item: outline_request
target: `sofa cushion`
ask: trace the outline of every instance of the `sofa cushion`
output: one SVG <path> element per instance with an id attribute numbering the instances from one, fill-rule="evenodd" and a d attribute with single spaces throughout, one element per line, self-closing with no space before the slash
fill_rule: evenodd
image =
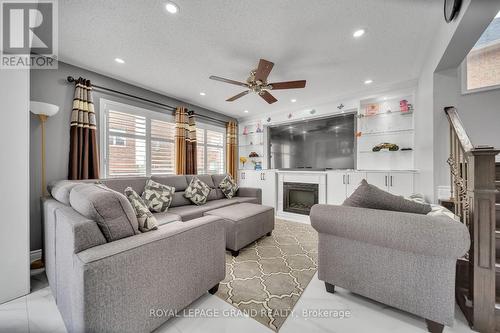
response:
<path id="1" fill-rule="evenodd" d="M 429 204 L 423 204 L 408 200 L 403 197 L 394 195 L 368 183 L 364 178 L 359 186 L 350 197 L 345 200 L 343 204 L 344 206 L 368 208 L 375 209 L 393 211 L 422 214 L 427 214 L 432 210 Z"/>
<path id="2" fill-rule="evenodd" d="M 129 178 L 113 178 L 98 180 L 98 182 L 103 184 L 109 188 L 120 193 L 124 193 L 125 189 L 128 187 L 132 187 L 133 190 L 140 195 L 143 193 L 146 182 L 148 178 L 146 177 L 131 177 Z"/>
<path id="3" fill-rule="evenodd" d="M 185 191 L 184 196 L 192 201 L 195 205 L 204 205 L 206 202 L 209 194 L 211 190 L 210 186 L 205 183 L 197 177 L 192 177 L 188 187 Z"/>
<path id="4" fill-rule="evenodd" d="M 148 208 L 146 203 L 142 199 L 131 187 L 125 188 L 125 194 L 134 209 L 138 223 L 139 230 L 142 232 L 145 232 L 149 231 L 158 229 L 158 224 L 155 218 Z"/>
<path id="5" fill-rule="evenodd" d="M 188 186 L 188 182 L 185 175 L 170 175 L 168 176 L 153 176 L 150 178 L 154 181 L 167 186 L 173 187 L 178 191 L 185 191 L 185 190 Z"/>
<path id="6" fill-rule="evenodd" d="M 132 236 L 139 233 L 138 227 L 138 223 L 135 212 L 127 198 L 122 194 L 110 189 L 103 185 L 93 184 L 80 184 L 72 189 L 70 193 L 70 205 L 78 212 L 82 215 L 96 222 L 108 242 L 127 237 Z"/>
<path id="7" fill-rule="evenodd" d="M 215 188 L 219 188 L 220 183 L 223 181 L 226 176 L 226 174 L 219 174 L 217 175 L 212 175 L 212 178 Z"/>
<path id="8" fill-rule="evenodd" d="M 170 206 L 169 210 L 173 207 L 183 206 L 188 205 L 192 205 L 192 202 L 184 196 L 184 191 L 179 191 L 181 192 L 176 192 L 174 193 L 172 202 Z"/>
<path id="9" fill-rule="evenodd" d="M 185 206 L 181 206 L 170 208 L 169 211 L 170 213 L 178 215 L 181 217 L 182 221 L 188 221 L 197 218 L 202 217 L 204 212 L 209 210 L 211 208 L 204 206 L 206 205 L 201 206 L 193 205 L 189 205 Z"/>
<path id="10" fill-rule="evenodd" d="M 169 207 L 173 199 L 173 195 L 175 192 L 175 188 L 167 185 L 161 184 L 150 179 L 146 183 L 144 191 L 141 197 L 149 210 L 153 212 L 165 212 Z"/>
<path id="11" fill-rule="evenodd" d="M 249 203 L 260 204 L 258 198 L 254 197 L 234 197 L 230 199 L 227 199 L 228 201 L 238 203 Z"/>
<path id="12" fill-rule="evenodd" d="M 157 221 L 159 226 L 173 222 L 180 221 L 182 221 L 182 219 L 180 215 L 174 214 L 170 212 L 165 212 L 161 213 L 155 213 L 153 214 Z"/>
<path id="13" fill-rule="evenodd" d="M 230 199 L 235 195 L 238 189 L 238 184 L 234 181 L 230 175 L 227 175 L 218 185 L 219 187 L 227 198 Z"/>
<path id="14" fill-rule="evenodd" d="M 62 180 L 49 184 L 48 186 L 48 190 L 52 196 L 53 198 L 62 203 L 68 205 L 70 204 L 69 200 L 70 192 L 73 188 L 81 183 L 74 181 L 66 180 Z"/>
<path id="15" fill-rule="evenodd" d="M 189 183 L 193 180 L 192 179 L 196 177 L 197 178 L 203 182 L 211 188 L 214 189 L 216 188 L 212 179 L 212 176 L 210 175 L 187 175 L 186 178 L 188 183 Z"/>

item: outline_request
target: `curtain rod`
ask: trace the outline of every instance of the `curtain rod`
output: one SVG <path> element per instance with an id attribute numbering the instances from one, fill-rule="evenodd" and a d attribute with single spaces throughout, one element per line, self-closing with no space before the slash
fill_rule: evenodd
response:
<path id="1" fill-rule="evenodd" d="M 92 87 L 101 90 L 110 92 L 116 94 L 139 100 L 156 105 L 160 106 L 170 111 L 175 112 L 177 107 L 166 104 L 134 95 L 113 89 L 97 85 L 92 84 Z M 200 114 L 195 113 L 196 117 L 204 118 L 217 123 L 226 124 L 227 122 L 216 118 Z M 72 76 L 67 76 L 67 82 L 73 83 L 77 80 Z M 190 111 L 193 112 L 195 111 Z"/>

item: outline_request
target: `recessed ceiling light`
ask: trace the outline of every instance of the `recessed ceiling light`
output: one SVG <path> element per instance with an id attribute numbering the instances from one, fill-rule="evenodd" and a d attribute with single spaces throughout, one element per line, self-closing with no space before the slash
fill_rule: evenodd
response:
<path id="1" fill-rule="evenodd" d="M 123 59 L 119 58 L 115 58 L 115 60 L 114 58 L 115 62 L 122 64 L 126 63 L 125 62 Z"/>
<path id="2" fill-rule="evenodd" d="M 168 12 L 172 14 L 175 14 L 179 12 L 179 8 L 176 4 L 172 2 L 167 2 L 169 3 L 166 3 L 165 7 Z"/>
<path id="3" fill-rule="evenodd" d="M 387 97 L 383 97 L 383 100 L 387 100 Z"/>
<path id="4" fill-rule="evenodd" d="M 304 130 L 303 132 L 302 130 L 302 134 L 306 134 L 308 132 Z"/>
<path id="5" fill-rule="evenodd" d="M 292 104 L 293 103 L 297 102 L 297 99 L 291 99 Z"/>
<path id="6" fill-rule="evenodd" d="M 365 30 L 363 29 L 358 29 L 360 30 L 356 30 L 353 34 L 353 37 L 356 38 L 358 38 L 364 35 L 365 34 Z"/>
<path id="7" fill-rule="evenodd" d="M 370 79 L 367 80 L 366 81 L 365 79 L 364 84 L 368 84 L 367 85 L 372 83 L 374 81 Z"/>
<path id="8" fill-rule="evenodd" d="M 206 93 L 204 92 L 200 92 L 201 97 L 202 96 L 206 96 Z"/>
<path id="9" fill-rule="evenodd" d="M 248 113 L 249 111 L 248 110 L 244 110 L 244 113 Z"/>

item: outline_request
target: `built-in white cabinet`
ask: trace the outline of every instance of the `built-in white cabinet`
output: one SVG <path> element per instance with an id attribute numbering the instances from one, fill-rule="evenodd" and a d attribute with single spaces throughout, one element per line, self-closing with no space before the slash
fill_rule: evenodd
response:
<path id="1" fill-rule="evenodd" d="M 345 199 L 351 195 L 363 179 L 367 179 L 367 182 L 393 194 L 397 195 L 408 196 L 414 193 L 414 172 L 408 171 L 381 172 L 377 171 L 371 171 L 367 172 L 361 171 L 329 171 L 327 175 L 327 204 L 339 205 L 343 203 Z"/>
<path id="2" fill-rule="evenodd" d="M 412 172 L 395 171 L 393 172 L 366 172 L 366 178 L 369 183 L 374 185 L 393 194 L 397 195 L 408 196 L 414 193 L 414 182 L 415 174 Z"/>
<path id="3" fill-rule="evenodd" d="M 247 187 L 258 188 L 262 189 L 262 204 L 267 206 L 276 207 L 276 199 L 277 181 L 276 174 L 275 170 L 262 170 L 258 171 L 254 170 L 239 170 L 239 187 Z"/>
<path id="4" fill-rule="evenodd" d="M 327 203 L 330 204 L 338 205 L 342 204 L 345 199 L 350 196 L 359 185 L 362 179 L 366 178 L 366 172 L 348 171 L 329 171 L 327 174 Z"/>

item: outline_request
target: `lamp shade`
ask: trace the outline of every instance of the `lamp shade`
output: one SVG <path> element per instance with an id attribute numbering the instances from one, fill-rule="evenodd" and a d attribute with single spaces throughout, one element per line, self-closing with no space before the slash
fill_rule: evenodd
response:
<path id="1" fill-rule="evenodd" d="M 59 106 L 47 103 L 34 101 L 30 101 L 30 111 L 34 114 L 49 116 L 49 117 L 55 115 L 59 110 Z"/>

